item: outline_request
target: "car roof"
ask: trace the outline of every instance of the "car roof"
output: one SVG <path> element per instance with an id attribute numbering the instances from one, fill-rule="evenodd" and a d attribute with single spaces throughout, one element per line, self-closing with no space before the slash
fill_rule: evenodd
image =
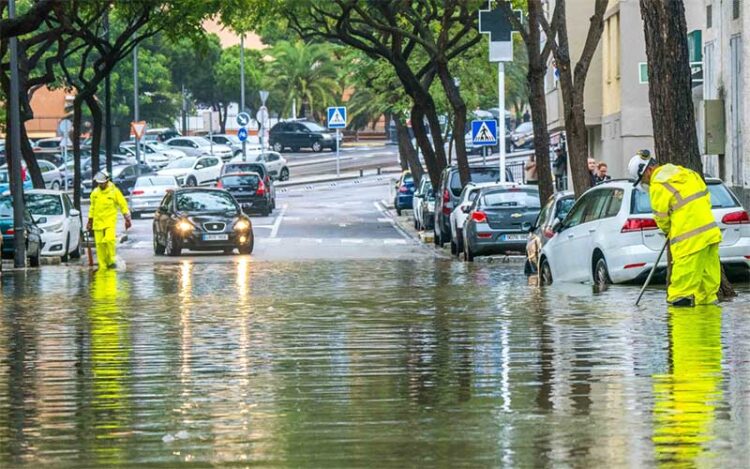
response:
<path id="1" fill-rule="evenodd" d="M 66 192 L 62 190 L 42 189 L 31 189 L 24 192 L 27 194 L 32 194 L 51 195 L 55 195 L 59 196 L 65 194 L 66 194 Z"/>
<path id="2" fill-rule="evenodd" d="M 246 176 L 250 176 L 248 175 L 257 176 L 259 179 L 261 176 L 259 173 L 251 171 L 242 171 L 244 172 L 228 173 L 224 174 L 220 177 L 227 177 Z"/>
<path id="3" fill-rule="evenodd" d="M 224 193 L 228 192 L 224 190 L 219 188 L 201 187 L 186 187 L 182 188 L 179 188 L 173 191 L 176 193 L 179 192 L 220 192 Z"/>

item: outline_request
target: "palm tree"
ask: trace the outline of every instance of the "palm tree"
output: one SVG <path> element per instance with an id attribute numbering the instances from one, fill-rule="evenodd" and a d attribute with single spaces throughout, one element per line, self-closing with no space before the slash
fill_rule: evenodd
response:
<path id="1" fill-rule="evenodd" d="M 270 77 L 273 86 L 282 97 L 282 115 L 289 115 L 293 100 L 300 104 L 300 110 L 299 115 L 303 116 L 307 115 L 316 116 L 327 106 L 336 104 L 336 99 L 342 91 L 338 81 L 339 75 L 332 46 L 326 44 L 280 41 L 274 45 L 270 54 L 274 60 L 270 63 Z"/>

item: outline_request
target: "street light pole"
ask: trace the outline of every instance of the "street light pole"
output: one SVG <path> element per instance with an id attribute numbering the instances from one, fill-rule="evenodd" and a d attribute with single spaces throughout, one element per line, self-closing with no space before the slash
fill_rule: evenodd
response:
<path id="1" fill-rule="evenodd" d="M 110 74 L 107 74 L 105 78 L 105 140 L 106 144 L 105 148 L 106 168 L 111 175 L 112 169 L 112 131 L 111 108 L 111 85 Z M 104 20 L 105 38 L 108 44 L 110 39 L 109 16 L 109 8 L 106 9 Z"/>
<path id="2" fill-rule="evenodd" d="M 138 46 L 136 45 L 133 50 L 133 58 L 134 80 L 134 122 L 139 122 L 139 98 L 138 65 Z M 136 160 L 139 164 L 141 162 L 140 153 L 140 140 L 136 132 L 135 139 L 135 146 Z"/>
<path id="3" fill-rule="evenodd" d="M 25 228 L 24 219 L 25 211 L 23 193 L 23 184 L 21 166 L 21 146 L 20 129 L 21 125 L 19 103 L 18 48 L 17 37 L 11 37 L 9 41 L 10 57 L 10 120 L 8 127 L 10 132 L 11 168 L 11 189 L 13 202 L 14 228 L 14 266 L 22 269 L 26 265 L 25 236 Z M 8 0 L 9 19 L 15 19 L 15 0 Z"/>
<path id="4" fill-rule="evenodd" d="M 244 39 L 245 36 L 244 33 L 240 37 L 240 71 L 241 89 L 240 108 L 239 112 L 245 112 L 245 62 Z M 246 158 L 246 140 L 242 140 L 242 148 L 243 162 Z"/>

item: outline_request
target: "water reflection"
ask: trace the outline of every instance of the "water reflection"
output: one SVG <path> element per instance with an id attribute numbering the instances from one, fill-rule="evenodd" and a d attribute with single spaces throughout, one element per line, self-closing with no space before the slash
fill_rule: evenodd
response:
<path id="1" fill-rule="evenodd" d="M 188 461 L 198 466 L 241 464 L 300 466 L 586 466 L 713 465 L 747 467 L 750 450 L 747 396 L 750 391 L 750 329 L 743 301 L 717 309 L 666 311 L 661 291 L 648 292 L 642 309 L 630 307 L 638 289 L 614 287 L 593 295 L 590 287 L 531 288 L 515 266 L 487 264 L 471 266 L 441 261 L 259 263 L 252 258 L 238 257 L 196 264 L 188 260 L 173 264 L 129 265 L 127 271 L 98 274 L 61 268 L 3 275 L 0 305 L 0 464 L 95 466 L 169 466 Z"/>

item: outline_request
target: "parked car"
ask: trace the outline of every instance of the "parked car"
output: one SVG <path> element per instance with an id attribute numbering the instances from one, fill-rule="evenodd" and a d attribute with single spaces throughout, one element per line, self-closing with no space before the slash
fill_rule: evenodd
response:
<path id="1" fill-rule="evenodd" d="M 275 197 L 276 194 L 274 181 L 270 176 L 269 172 L 264 163 L 258 162 L 231 162 L 224 165 L 222 169 L 221 175 L 243 173 L 256 173 L 261 176 L 266 188 L 266 194 L 271 208 L 271 212 L 276 208 Z"/>
<path id="2" fill-rule="evenodd" d="M 511 151 L 523 150 L 521 149 L 527 150 L 534 149 L 534 134 L 532 122 L 524 122 L 519 125 L 510 133 L 511 143 Z"/>
<path id="3" fill-rule="evenodd" d="M 146 146 L 142 146 L 139 156 L 143 162 L 152 168 L 157 169 L 161 169 L 174 159 L 162 153 L 152 151 L 148 151 Z M 124 154 L 133 158 L 136 158 L 135 145 L 129 146 L 120 144 L 119 150 Z"/>
<path id="4" fill-rule="evenodd" d="M 539 194 L 537 186 L 530 186 L 510 185 L 501 187 L 490 187 L 482 189 L 471 206 L 465 208 L 469 215 L 466 220 L 463 228 L 464 242 L 464 259 L 469 262 L 473 261 L 476 256 L 498 254 L 507 254 L 511 252 L 524 252 L 529 225 L 537 218 L 540 210 Z"/>
<path id="5" fill-rule="evenodd" d="M 62 165 L 58 167 L 63 176 L 63 181 L 67 179 L 69 188 L 73 188 L 74 170 L 74 161 L 68 161 L 67 165 Z M 91 158 L 89 157 L 81 160 L 81 180 L 84 182 L 92 178 L 92 173 L 91 169 L 92 165 Z M 136 164 L 136 160 L 128 156 L 124 155 L 112 154 L 113 168 L 117 166 L 122 166 Z M 100 160 L 100 169 L 105 168 L 106 161 L 102 157 Z"/>
<path id="6" fill-rule="evenodd" d="M 564 220 L 555 226 L 555 234 L 542 249 L 540 260 L 540 274 L 542 282 L 548 284 L 553 281 L 568 282 L 622 283 L 643 280 L 654 267 L 655 261 L 665 241 L 654 220 L 648 194 L 632 187 L 632 181 L 618 180 L 602 184 L 590 189 L 579 198 Z M 710 195 L 714 217 L 723 234 L 719 249 L 722 265 L 747 271 L 750 265 L 750 218 L 737 199 L 720 180 L 709 178 L 706 182 Z M 655 267 L 660 271 L 666 268 L 666 258 Z"/>
<path id="7" fill-rule="evenodd" d="M 187 156 L 184 151 L 169 147 L 163 143 L 156 141 L 141 141 L 141 148 L 145 154 L 158 154 L 166 156 L 170 162 L 181 157 Z M 122 153 L 126 153 L 130 156 L 134 156 L 135 140 L 129 140 L 120 143 L 119 149 Z M 130 149 L 130 151 L 126 151 L 126 149 Z"/>
<path id="8" fill-rule="evenodd" d="M 267 190 L 261 176 L 257 173 L 234 173 L 222 176 L 219 181 L 218 186 L 228 191 L 240 205 L 244 212 L 255 212 L 259 213 L 263 216 L 268 216 L 271 212 L 271 207 L 270 200 L 267 195 Z"/>
<path id="9" fill-rule="evenodd" d="M 198 157 L 211 155 L 216 156 L 224 160 L 229 160 L 233 154 L 231 148 L 225 145 L 213 144 L 205 138 L 201 137 L 177 137 L 166 141 L 165 144 L 171 148 L 177 149 L 182 151 L 188 156 Z"/>
<path id="10" fill-rule="evenodd" d="M 35 151 L 56 150 L 60 150 L 61 146 L 62 138 L 58 137 L 48 138 L 40 139 L 34 142 L 32 149 Z M 67 148 L 72 149 L 72 144 Z"/>
<path id="11" fill-rule="evenodd" d="M 170 139 L 181 136 L 180 132 L 174 129 L 168 128 L 156 128 L 154 129 L 147 129 L 145 134 L 143 140 L 149 142 L 164 142 Z"/>
<path id="12" fill-rule="evenodd" d="M 183 189 L 168 192 L 157 209 L 153 223 L 153 242 L 155 254 L 177 256 L 185 249 L 200 251 L 207 250 L 222 250 L 226 253 L 231 253 L 236 247 L 242 255 L 253 253 L 254 238 L 251 220 L 243 212 L 235 200 L 227 191 L 220 189 L 196 188 Z"/>
<path id="13" fill-rule="evenodd" d="M 434 225 L 434 240 L 435 244 L 441 246 L 451 241 L 451 231 L 449 221 L 450 215 L 455 207 L 462 190 L 462 187 L 457 166 L 449 166 L 442 171 L 439 186 L 436 192 L 435 222 Z M 498 182 L 500 178 L 500 171 L 498 166 L 470 166 L 470 176 L 471 182 L 477 183 Z M 512 173 L 509 168 L 506 168 L 506 181 L 511 183 L 514 179 Z"/>
<path id="14" fill-rule="evenodd" d="M 424 175 L 421 180 L 419 185 L 414 194 L 413 207 L 414 226 L 416 230 L 423 230 L 432 229 L 432 224 L 434 220 L 434 212 L 435 198 L 431 182 L 428 176 Z"/>
<path id="15" fill-rule="evenodd" d="M 409 171 L 404 171 L 399 179 L 395 184 L 394 206 L 398 215 L 402 215 L 402 210 L 407 209 L 411 209 L 413 205 L 413 196 L 415 189 L 414 179 Z"/>
<path id="16" fill-rule="evenodd" d="M 138 177 L 130 194 L 129 199 L 129 204 L 132 218 L 136 219 L 140 218 L 143 213 L 152 212 L 158 207 L 166 194 L 168 190 L 175 190 L 179 188 L 177 180 L 172 176 L 147 175 Z"/>
<path id="17" fill-rule="evenodd" d="M 204 137 L 214 142 L 214 144 L 218 144 L 225 145 L 231 148 L 233 152 L 233 156 L 242 155 L 242 143 L 236 135 L 230 134 L 211 134 Z"/>
<path id="18" fill-rule="evenodd" d="M 64 186 L 64 179 L 59 169 L 52 163 L 46 160 L 36 160 L 39 167 L 46 187 L 53 190 L 57 190 Z"/>
<path id="19" fill-rule="evenodd" d="M 274 151 L 283 152 L 287 147 L 296 152 L 303 148 L 310 148 L 315 152 L 319 152 L 326 148 L 333 150 L 336 148 L 336 138 L 335 133 L 314 122 L 306 121 L 288 121 L 278 123 L 271 128 L 269 134 L 269 142 Z"/>
<path id="20" fill-rule="evenodd" d="M 289 179 L 289 174 L 288 161 L 280 153 L 273 151 L 263 151 L 256 150 L 252 151 L 247 151 L 245 156 L 243 157 L 242 153 L 234 157 L 230 162 L 237 162 L 250 161 L 263 163 L 267 169 L 270 176 L 281 181 L 285 181 Z"/>
<path id="21" fill-rule="evenodd" d="M 0 230 L 2 233 L 2 258 L 9 259 L 13 259 L 15 254 L 15 237 L 13 207 L 12 199 L 10 195 L 0 195 Z M 28 258 L 30 267 L 39 267 L 42 246 L 41 231 L 33 219 L 28 209 L 24 210 L 24 231 L 26 243 L 26 254 Z"/>
<path id="22" fill-rule="evenodd" d="M 468 216 L 467 208 L 471 206 L 478 195 L 481 189 L 489 187 L 500 187 L 499 183 L 475 183 L 471 182 L 464 187 L 458 200 L 456 206 L 451 213 L 449 220 L 451 231 L 451 239 L 450 244 L 451 254 L 458 256 L 464 251 L 463 240 L 463 230 L 464 224 Z"/>
<path id="23" fill-rule="evenodd" d="M 529 229 L 529 236 L 527 237 L 525 271 L 526 275 L 538 274 L 539 260 L 540 254 L 543 247 L 554 235 L 553 226 L 565 218 L 575 202 L 575 198 L 572 191 L 561 191 L 550 196 L 542 208 L 536 220 Z"/>
<path id="24" fill-rule="evenodd" d="M 35 189 L 28 191 L 25 195 L 25 201 L 26 207 L 35 221 L 41 232 L 42 247 L 41 256 L 59 256 L 64 263 L 71 259 L 77 259 L 81 257 L 82 225 L 81 213 L 75 209 L 67 193 L 59 190 L 45 190 Z"/>
<path id="25" fill-rule="evenodd" d="M 218 157 L 212 156 L 197 157 L 185 157 L 174 161 L 158 172 L 159 175 L 175 177 L 181 186 L 194 186 L 211 184 L 216 182 L 220 176 L 222 165 L 221 161 Z"/>
<path id="26" fill-rule="evenodd" d="M 4 194 L 6 192 L 10 190 L 10 182 L 8 170 L 7 166 L 3 168 L 0 168 L 0 194 Z M 32 189 L 33 186 L 30 175 L 27 171 L 23 182 L 23 187 L 24 191 Z"/>

